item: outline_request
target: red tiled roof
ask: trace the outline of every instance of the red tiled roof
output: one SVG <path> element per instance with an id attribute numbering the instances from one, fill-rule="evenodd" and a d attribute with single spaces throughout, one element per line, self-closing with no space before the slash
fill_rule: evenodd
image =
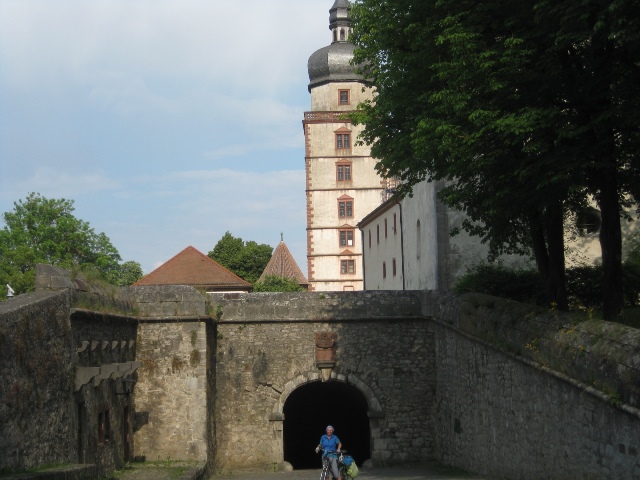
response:
<path id="1" fill-rule="evenodd" d="M 309 283 L 296 262 L 285 243 L 281 241 L 274 251 L 270 260 L 262 274 L 258 280 L 258 282 L 262 282 L 267 275 L 273 275 L 296 280 L 300 286 L 308 287 Z"/>
<path id="2" fill-rule="evenodd" d="M 212 290 L 243 290 L 247 291 L 251 288 L 251 284 L 220 265 L 209 257 L 193 247 L 189 246 L 159 267 L 136 282 L 133 286 L 164 285 L 188 285 L 196 287 L 202 287 Z"/>

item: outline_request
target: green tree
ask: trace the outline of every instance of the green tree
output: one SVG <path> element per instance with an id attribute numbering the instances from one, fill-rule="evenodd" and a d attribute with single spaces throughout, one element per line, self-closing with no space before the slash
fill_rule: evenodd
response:
<path id="1" fill-rule="evenodd" d="M 266 275 L 263 281 L 255 283 L 253 287 L 253 292 L 291 292 L 306 291 L 306 289 L 300 286 L 295 279 L 288 278 L 275 275 Z"/>
<path id="2" fill-rule="evenodd" d="M 87 222 L 77 219 L 72 213 L 74 209 L 72 200 L 60 199 L 48 199 L 36 193 L 30 193 L 25 200 L 14 201 L 14 210 L 3 214 L 4 226 L 0 233 L 0 284 L 9 283 L 17 294 L 33 290 L 35 285 L 35 264 L 42 263 L 56 265 L 67 269 L 78 268 L 93 271 L 106 281 L 112 281 L 122 275 L 119 253 L 104 233 L 96 233 Z"/>
<path id="3" fill-rule="evenodd" d="M 545 283 L 549 302 L 566 309 L 563 225 L 567 212 L 580 212 L 592 195 L 602 210 L 601 240 L 605 275 L 605 314 L 610 318 L 619 314 L 622 306 L 620 227 L 623 199 L 637 197 L 638 173 L 631 144 L 638 150 L 637 107 L 638 34 L 624 23 L 624 15 L 639 18 L 630 1 L 535 2 L 493 1 L 480 3 L 467 0 L 391 0 L 383 3 L 373 0 L 357 0 L 353 8 L 355 57 L 366 78 L 377 88 L 376 100 L 364 103 L 352 120 L 365 126 L 361 140 L 370 145 L 381 174 L 403 179 L 402 194 L 424 179 L 447 180 L 439 195 L 446 204 L 466 212 L 469 218 L 462 227 L 488 241 L 493 256 L 505 252 L 532 252 Z"/>
<path id="4" fill-rule="evenodd" d="M 208 256 L 223 266 L 250 283 L 255 283 L 263 272 L 271 257 L 273 248 L 265 244 L 259 244 L 254 241 L 244 241 L 239 237 L 234 237 L 228 230 L 208 254 Z"/>
<path id="5" fill-rule="evenodd" d="M 143 277 L 143 271 L 139 262 L 133 261 L 126 261 L 121 264 L 117 272 L 114 272 L 108 282 L 118 286 L 129 286 L 133 284 Z"/>

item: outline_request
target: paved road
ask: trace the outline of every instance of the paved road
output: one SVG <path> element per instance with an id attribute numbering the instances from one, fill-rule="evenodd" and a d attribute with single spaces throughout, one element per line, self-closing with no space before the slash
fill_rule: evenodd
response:
<path id="1" fill-rule="evenodd" d="M 404 466 L 388 468 L 366 469 L 361 469 L 357 479 L 362 480 L 497 480 L 492 477 L 470 474 L 457 470 L 433 464 L 432 465 Z M 117 472 L 111 479 L 124 480 L 174 480 L 187 470 L 194 467 L 191 465 L 172 465 L 168 468 L 152 464 L 133 464 L 128 468 Z M 237 473 L 213 476 L 210 480 L 319 480 L 320 468 L 310 470 L 298 470 L 290 472 L 265 472 Z"/>
<path id="2" fill-rule="evenodd" d="M 419 466 L 411 466 L 360 470 L 357 480 L 475 480 L 492 480 L 491 477 L 482 476 L 465 473 L 460 471 L 436 465 L 423 465 Z M 259 473 L 243 474 L 220 476 L 215 476 L 210 480 L 318 480 L 320 472 L 320 468 L 316 470 L 302 470 L 290 472 L 272 473 Z"/>

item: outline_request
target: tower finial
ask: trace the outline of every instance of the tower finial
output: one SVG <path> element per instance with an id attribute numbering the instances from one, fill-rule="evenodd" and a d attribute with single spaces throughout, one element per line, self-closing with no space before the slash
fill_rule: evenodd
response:
<path id="1" fill-rule="evenodd" d="M 283 242 L 283 232 L 281 232 L 281 242 Z"/>
<path id="2" fill-rule="evenodd" d="M 331 9 L 330 10 L 330 23 L 329 28 L 332 32 L 333 38 L 333 43 L 338 42 L 346 42 L 351 32 L 351 21 L 350 14 L 351 6 L 349 0 L 336 0 Z"/>

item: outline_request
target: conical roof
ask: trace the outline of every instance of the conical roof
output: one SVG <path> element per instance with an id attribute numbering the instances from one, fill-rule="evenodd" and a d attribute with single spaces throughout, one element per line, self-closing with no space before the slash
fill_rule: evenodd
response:
<path id="1" fill-rule="evenodd" d="M 187 285 L 201 288 L 205 288 L 209 291 L 225 291 L 234 290 L 249 291 L 251 287 L 250 283 L 244 280 L 219 264 L 209 257 L 193 247 L 189 246 L 169 260 L 134 284 L 134 286 L 165 285 Z"/>
<path id="2" fill-rule="evenodd" d="M 298 284 L 304 287 L 308 287 L 309 283 L 296 262 L 285 243 L 281 241 L 273 253 L 271 258 L 262 274 L 258 280 L 258 282 L 262 282 L 268 274 L 296 280 Z"/>

